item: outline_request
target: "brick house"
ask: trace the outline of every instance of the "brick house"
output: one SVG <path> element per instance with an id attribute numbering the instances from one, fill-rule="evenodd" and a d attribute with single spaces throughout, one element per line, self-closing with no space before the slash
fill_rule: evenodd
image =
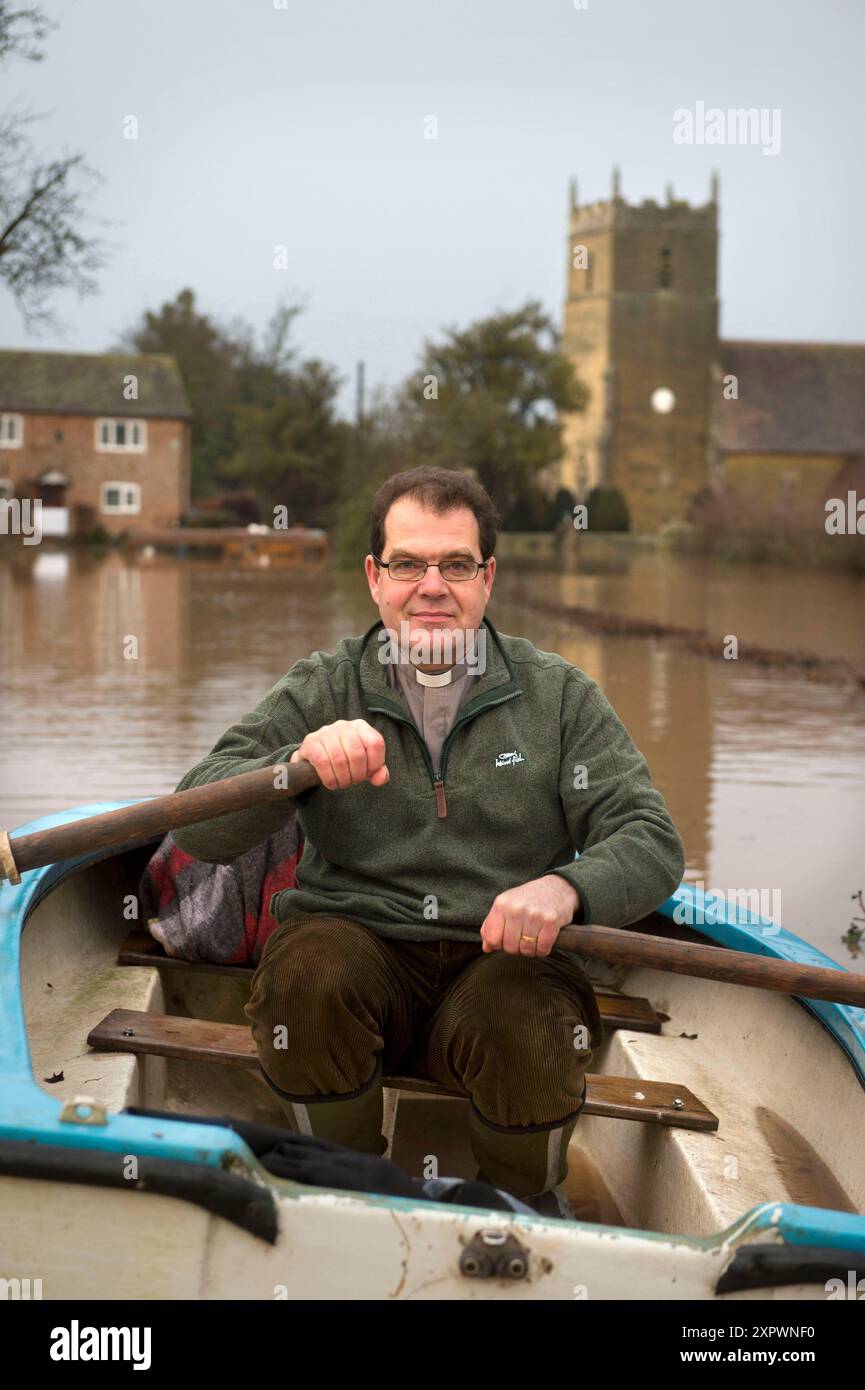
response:
<path id="1" fill-rule="evenodd" d="M 115 535 L 133 526 L 174 526 L 189 505 L 191 411 L 177 364 L 171 355 L 94 354 L 0 350 L 0 497 L 41 498 L 43 535 L 83 534 L 98 526 Z"/>

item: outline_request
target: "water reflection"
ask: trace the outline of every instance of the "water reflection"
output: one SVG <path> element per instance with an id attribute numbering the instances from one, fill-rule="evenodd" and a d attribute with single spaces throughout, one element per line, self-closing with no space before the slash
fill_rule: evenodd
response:
<path id="1" fill-rule="evenodd" d="M 713 636 L 736 634 L 741 642 L 790 651 L 809 651 L 831 659 L 841 657 L 865 666 L 865 581 L 850 575 L 747 564 L 727 565 L 698 557 L 685 557 L 636 545 L 628 537 L 581 536 L 561 547 L 559 567 L 536 564 L 504 579 L 515 590 L 529 586 L 534 596 L 568 605 L 584 605 L 612 613 L 705 631 Z"/>
<path id="2" fill-rule="evenodd" d="M 588 603 L 762 642 L 817 650 L 830 657 L 862 652 L 863 585 L 834 576 L 795 576 L 760 570 L 758 586 L 747 573 L 638 553 L 621 572 L 590 575 L 502 565 L 489 612 L 498 628 L 560 653 L 597 679 L 648 760 L 686 844 L 689 878 L 714 888 L 761 887 L 780 894 L 781 921 L 842 961 L 849 958 L 839 939 L 852 920 L 851 895 L 865 885 L 865 696 L 846 687 L 813 684 L 797 676 L 709 660 L 655 642 L 590 634 L 532 613 L 517 598 L 528 591 L 566 603 Z M 307 575 L 270 569 L 233 571 L 215 563 L 53 553 L 23 556 L 18 550 L 12 563 L 0 561 L 0 609 L 4 736 L 0 761 L 0 825 L 9 828 L 61 807 L 168 792 L 228 725 L 254 706 L 295 660 L 366 628 L 376 616 L 362 575 Z"/>

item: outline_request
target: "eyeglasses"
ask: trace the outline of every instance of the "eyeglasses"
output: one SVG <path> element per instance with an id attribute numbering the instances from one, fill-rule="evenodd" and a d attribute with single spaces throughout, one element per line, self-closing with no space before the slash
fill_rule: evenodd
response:
<path id="1" fill-rule="evenodd" d="M 475 579 L 479 571 L 486 569 L 489 561 L 479 562 L 472 559 L 461 558 L 447 559 L 437 564 L 407 557 L 386 563 L 374 554 L 373 559 L 378 566 L 387 570 L 390 578 L 402 582 L 415 582 L 423 578 L 430 567 L 438 567 L 442 578 L 449 583 L 458 583 Z"/>

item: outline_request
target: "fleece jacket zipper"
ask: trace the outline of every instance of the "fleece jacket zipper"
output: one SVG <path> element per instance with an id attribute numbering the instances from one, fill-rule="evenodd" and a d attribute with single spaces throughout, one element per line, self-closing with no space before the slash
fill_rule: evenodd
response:
<path id="1" fill-rule="evenodd" d="M 497 699 L 487 701 L 471 712 L 458 716 L 443 743 L 441 755 L 441 768 L 437 771 L 433 770 L 432 760 L 426 742 L 412 719 L 394 709 L 378 705 L 369 705 L 368 709 L 372 712 L 381 713 L 407 725 L 416 737 L 421 748 L 431 779 L 436 799 L 437 817 L 441 819 L 447 817 L 447 807 L 444 780 L 451 740 L 460 725 L 466 723 L 487 709 L 518 697 L 523 692 L 517 689 Z"/>

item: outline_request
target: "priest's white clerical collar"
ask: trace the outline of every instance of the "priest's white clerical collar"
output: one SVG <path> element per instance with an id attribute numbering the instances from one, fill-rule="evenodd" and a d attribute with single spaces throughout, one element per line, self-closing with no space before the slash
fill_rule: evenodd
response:
<path id="1" fill-rule="evenodd" d="M 439 674 L 425 673 L 415 666 L 413 668 L 417 682 L 424 686 L 435 687 L 445 686 L 451 683 L 455 668 L 451 668 Z"/>

